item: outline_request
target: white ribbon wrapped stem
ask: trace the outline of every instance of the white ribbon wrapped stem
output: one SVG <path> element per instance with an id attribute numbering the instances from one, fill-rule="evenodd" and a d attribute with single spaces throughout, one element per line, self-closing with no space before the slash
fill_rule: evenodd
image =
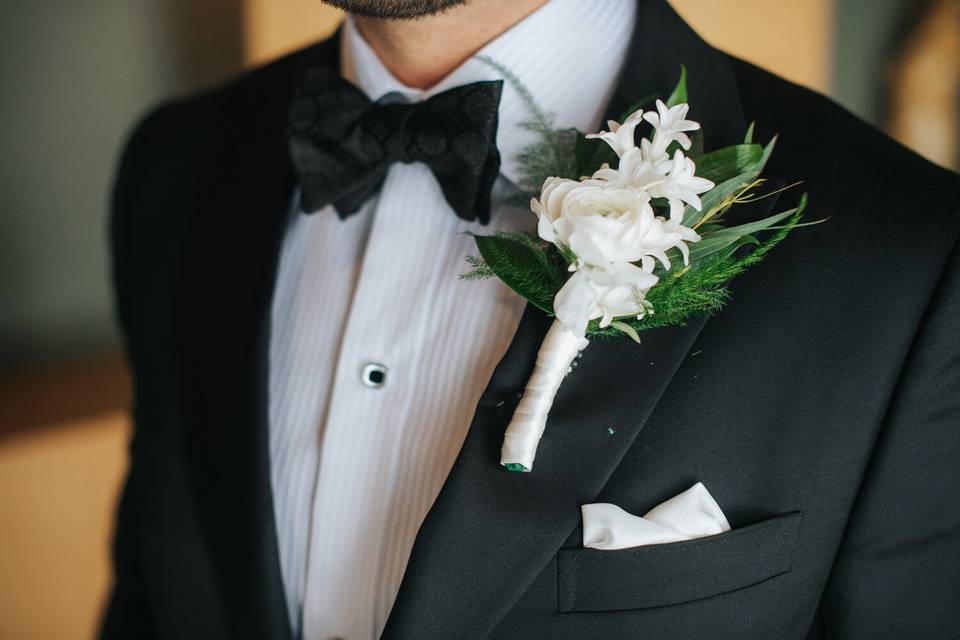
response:
<path id="1" fill-rule="evenodd" d="M 547 417 L 555 396 L 574 359 L 580 351 L 588 345 L 589 341 L 570 332 L 555 320 L 546 334 L 537 356 L 535 367 L 504 436 L 501 452 L 501 465 L 512 471 L 531 471 L 538 444 L 546 426 Z"/>

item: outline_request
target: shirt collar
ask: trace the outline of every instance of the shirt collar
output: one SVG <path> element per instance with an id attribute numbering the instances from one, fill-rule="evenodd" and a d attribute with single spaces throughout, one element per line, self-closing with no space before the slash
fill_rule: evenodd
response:
<path id="1" fill-rule="evenodd" d="M 423 100 L 452 87 L 484 80 L 504 79 L 502 74 L 483 61 L 482 57 L 494 60 L 512 73 L 527 89 L 539 106 L 552 117 L 554 125 L 559 128 L 573 127 L 587 132 L 596 130 L 613 93 L 629 47 L 637 10 L 636 0 L 605 0 L 601 3 L 578 0 L 550 0 L 545 5 L 489 43 L 433 87 L 422 90 L 403 85 L 384 65 L 358 31 L 352 18 L 348 17 L 343 28 L 341 43 L 341 74 L 375 100 L 394 92 L 411 101 Z M 537 134 L 524 125 L 532 116 L 522 96 L 510 82 L 505 82 L 499 112 L 497 143 L 501 156 L 501 174 L 515 184 L 519 183 L 520 174 L 517 155 L 537 138 Z"/>

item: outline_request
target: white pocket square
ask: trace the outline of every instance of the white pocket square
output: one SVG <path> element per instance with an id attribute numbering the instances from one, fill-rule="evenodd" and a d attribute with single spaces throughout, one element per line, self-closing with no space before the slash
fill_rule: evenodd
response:
<path id="1" fill-rule="evenodd" d="M 583 532 L 583 547 L 604 550 L 616 550 L 640 546 L 676 542 L 723 533 L 730 530 L 729 523 L 716 502 L 702 483 L 698 482 L 694 486 L 648 511 L 643 517 L 632 515 L 615 505 L 606 503 L 582 504 Z"/>

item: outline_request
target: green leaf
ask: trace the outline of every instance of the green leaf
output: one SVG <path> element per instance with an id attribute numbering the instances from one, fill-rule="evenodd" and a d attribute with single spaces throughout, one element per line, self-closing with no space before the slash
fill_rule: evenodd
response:
<path id="1" fill-rule="evenodd" d="M 713 212 L 718 207 L 729 197 L 743 189 L 756 180 L 758 172 L 750 170 L 727 180 L 719 184 L 702 196 L 701 201 L 702 206 L 699 211 L 691 206 L 686 206 L 682 223 L 685 226 L 691 227 L 695 225 L 709 213 Z"/>
<path id="2" fill-rule="evenodd" d="M 553 313 L 553 299 L 563 283 L 560 279 L 559 270 L 550 260 L 545 250 L 534 249 L 530 244 L 499 235 L 494 236 L 474 236 L 479 252 L 486 264 L 500 279 L 518 294 L 549 314 Z"/>
<path id="3" fill-rule="evenodd" d="M 748 165 L 748 169 L 741 174 L 724 181 L 716 186 L 701 198 L 702 206 L 700 212 L 688 205 L 685 209 L 682 225 L 692 227 L 706 217 L 710 217 L 716 213 L 715 209 L 721 206 L 728 197 L 747 187 L 757 179 L 768 161 L 772 153 L 778 136 L 774 136 L 768 144 L 764 147 L 761 156 L 753 163 Z M 699 162 L 697 175 L 700 175 Z"/>
<path id="4" fill-rule="evenodd" d="M 619 160 L 617 154 L 607 143 L 599 139 L 589 139 L 582 135 L 578 134 L 575 146 L 575 153 L 577 172 L 576 178 L 591 175 L 605 163 L 613 167 L 617 167 Z"/>
<path id="5" fill-rule="evenodd" d="M 748 144 L 730 146 L 704 154 L 696 160 L 696 176 L 708 179 L 717 184 L 721 183 L 733 177 L 740 175 L 749 170 L 762 158 L 764 150 L 760 145 Z"/>
<path id="6" fill-rule="evenodd" d="M 690 259 L 691 264 L 695 267 L 702 264 L 705 259 L 713 255 L 723 251 L 738 241 L 742 236 L 717 236 L 712 234 L 709 236 L 703 237 L 700 241 L 689 245 Z"/>
<path id="7" fill-rule="evenodd" d="M 748 128 L 744 138 L 744 144 L 752 144 L 755 125 L 755 122 L 751 122 Z"/>
<path id="8" fill-rule="evenodd" d="M 742 246 L 753 245 L 757 246 L 761 244 L 758 238 L 752 235 L 741 236 L 733 245 L 728 247 L 720 253 L 719 259 L 723 260 L 731 258 Z"/>
<path id="9" fill-rule="evenodd" d="M 666 102 L 667 107 L 672 107 L 682 103 L 688 102 L 687 86 L 686 82 L 687 76 L 687 72 L 685 66 L 681 65 L 681 74 L 677 86 L 671 94 Z"/>
<path id="10" fill-rule="evenodd" d="M 758 175 L 762 172 L 771 156 L 777 141 L 778 137 L 776 134 L 764 148 L 763 153 L 761 157 L 753 168 L 757 175 Z"/>
<path id="11" fill-rule="evenodd" d="M 693 315 L 711 315 L 719 311 L 730 298 L 729 281 L 763 260 L 767 253 L 780 243 L 799 223 L 806 200 L 804 195 L 800 205 L 789 219 L 762 243 L 750 236 L 745 236 L 731 243 L 726 250 L 695 268 L 684 269 L 663 278 L 645 297 L 655 310 L 641 319 L 621 319 L 639 333 L 656 327 L 681 326 Z M 599 328 L 597 321 L 592 321 L 588 327 L 587 335 L 590 339 L 621 335 L 623 331 L 617 327 Z M 735 255 L 737 244 L 756 244 L 755 248 L 739 256 Z"/>
<path id="12" fill-rule="evenodd" d="M 726 227 L 720 230 L 714 232 L 700 241 L 703 242 L 709 239 L 732 237 L 736 239 L 746 235 L 766 230 L 770 227 L 793 215 L 802 212 L 806 205 L 806 194 L 804 194 L 798 207 L 776 214 L 760 220 L 731 227 Z"/>
<path id="13" fill-rule="evenodd" d="M 625 322 L 617 321 L 613 321 L 609 326 L 619 330 L 624 333 L 637 343 L 640 344 L 641 341 L 638 332 L 631 326 Z"/>
<path id="14" fill-rule="evenodd" d="M 707 259 L 727 258 L 734 253 L 737 249 L 746 244 L 758 244 L 757 239 L 752 236 L 725 236 L 719 237 L 707 236 L 697 243 L 689 245 L 691 269 L 701 269 L 709 263 Z"/>

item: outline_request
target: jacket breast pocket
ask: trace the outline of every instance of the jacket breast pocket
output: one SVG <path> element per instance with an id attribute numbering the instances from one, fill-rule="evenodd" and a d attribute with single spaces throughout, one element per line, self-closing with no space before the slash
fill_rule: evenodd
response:
<path id="1" fill-rule="evenodd" d="M 579 547 L 561 549 L 558 558 L 558 581 L 559 609 L 560 613 L 642 609 L 683 603 L 715 596 L 753 585 L 789 571 L 802 516 L 800 512 L 789 512 L 717 535 L 682 542 L 652 545 L 614 551 L 604 551 Z"/>

